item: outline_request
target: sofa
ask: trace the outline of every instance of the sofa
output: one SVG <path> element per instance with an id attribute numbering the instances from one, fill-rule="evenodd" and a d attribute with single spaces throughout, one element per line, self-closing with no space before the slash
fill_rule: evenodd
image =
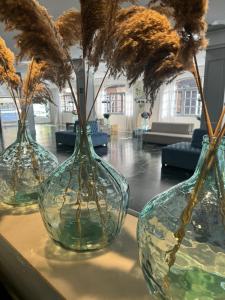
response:
<path id="1" fill-rule="evenodd" d="M 143 134 L 143 142 L 146 143 L 162 144 L 163 145 L 173 144 L 179 142 L 190 142 L 192 138 L 192 134 L 194 126 L 193 124 L 189 123 L 176 123 L 156 122 L 152 122 L 152 127 L 150 131 Z"/>
<path id="2" fill-rule="evenodd" d="M 63 131 L 59 131 L 55 132 L 56 141 L 56 145 L 59 146 L 60 145 L 73 146 L 75 145 L 76 135 L 76 128 L 78 125 L 78 121 L 76 121 L 74 125 L 74 128 Z M 98 126 L 97 121 L 90 121 L 89 124 L 90 124 L 91 132 L 91 136 L 93 144 L 94 147 L 101 146 L 107 146 L 108 142 L 108 138 L 109 140 L 107 133 L 101 132 L 98 130 Z"/>
<path id="3" fill-rule="evenodd" d="M 207 134 L 207 131 L 202 129 L 195 129 L 193 133 L 193 134 L 191 142 L 181 142 L 170 145 L 167 146 L 162 148 L 162 166 L 171 166 L 185 169 L 193 171 L 195 169 L 198 162 L 202 147 L 203 136 Z"/>

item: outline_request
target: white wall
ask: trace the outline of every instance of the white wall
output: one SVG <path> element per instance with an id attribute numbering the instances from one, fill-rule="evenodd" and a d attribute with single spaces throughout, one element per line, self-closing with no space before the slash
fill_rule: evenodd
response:
<path id="1" fill-rule="evenodd" d="M 109 117 L 109 122 L 111 126 L 118 126 L 118 131 L 123 132 L 132 132 L 132 131 L 135 126 L 135 122 L 133 117 L 134 115 L 133 91 L 133 88 L 129 86 L 127 81 L 125 77 L 120 77 L 119 79 L 115 79 L 111 77 L 110 78 L 106 78 L 106 79 L 99 94 L 95 107 L 96 115 L 98 119 L 102 119 L 103 117 L 102 102 L 101 104 L 102 99 L 102 95 L 105 89 L 112 86 L 120 85 L 124 85 L 125 87 L 126 92 L 125 99 L 125 109 L 124 114 L 111 114 L 110 119 Z M 95 76 L 94 80 L 94 84 L 95 94 L 96 95 L 104 75 L 104 71 L 99 77 L 99 73 Z"/>

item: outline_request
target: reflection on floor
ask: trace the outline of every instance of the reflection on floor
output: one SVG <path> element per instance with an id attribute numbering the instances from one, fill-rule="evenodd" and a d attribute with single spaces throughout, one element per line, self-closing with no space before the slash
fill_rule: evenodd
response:
<path id="1" fill-rule="evenodd" d="M 156 145 L 142 145 L 141 137 L 133 139 L 130 134 L 121 134 L 112 136 L 106 152 L 106 148 L 97 148 L 97 153 L 110 163 L 126 177 L 129 183 L 131 193 L 130 208 L 139 212 L 150 199 L 159 193 L 190 177 L 190 173 L 184 170 L 168 168 L 161 170 L 161 147 Z M 55 154 L 61 162 L 68 158 L 74 149 L 62 147 L 60 149 L 56 149 L 55 138 L 55 133 L 56 127 L 51 125 L 36 125 L 36 141 Z M 8 146 L 12 142 L 13 142 L 16 135 L 16 127 L 3 128 L 4 146 Z"/>

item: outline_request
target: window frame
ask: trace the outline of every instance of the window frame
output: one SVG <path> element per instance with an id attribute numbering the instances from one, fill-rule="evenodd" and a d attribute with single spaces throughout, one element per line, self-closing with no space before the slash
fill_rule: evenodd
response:
<path id="1" fill-rule="evenodd" d="M 109 92 L 111 93 L 107 93 L 105 97 L 106 100 L 102 101 L 103 104 L 105 104 L 104 107 L 104 113 L 107 113 L 115 115 L 124 115 L 125 113 L 125 105 L 126 93 L 124 92 Z M 120 99 L 117 98 L 120 97 Z"/>
<path id="2" fill-rule="evenodd" d="M 191 78 L 185 78 L 176 82 L 176 86 L 175 107 L 175 116 L 180 117 L 197 117 L 201 115 L 202 109 L 199 92 L 198 91 L 197 85 L 189 86 L 190 87 L 186 86 L 185 88 L 185 84 L 182 86 L 178 86 L 181 85 L 183 81 L 184 82 L 190 81 L 194 84 L 194 80 Z M 193 103 L 194 100 L 194 105 Z"/>

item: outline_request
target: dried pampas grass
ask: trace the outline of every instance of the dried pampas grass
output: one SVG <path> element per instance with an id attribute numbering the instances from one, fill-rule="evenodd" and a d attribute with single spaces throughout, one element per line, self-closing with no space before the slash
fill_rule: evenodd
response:
<path id="1" fill-rule="evenodd" d="M 53 25 L 53 21 L 49 16 L 46 9 L 34 0 L 0 0 L 0 21 L 5 22 L 7 31 L 16 29 L 22 31 L 16 36 L 17 44 L 20 50 L 18 57 L 21 59 L 25 56 L 29 58 L 35 57 L 35 59 L 50 60 L 54 63 L 63 65 L 63 60 L 65 57 L 61 47 L 57 33 Z"/>
<path id="2" fill-rule="evenodd" d="M 40 83 L 36 85 L 34 90 L 33 93 L 32 99 L 32 103 L 37 104 L 42 104 L 53 103 L 51 104 L 55 105 L 53 100 L 53 96 L 51 92 L 51 91 L 46 83 Z"/>
<path id="3" fill-rule="evenodd" d="M 150 7 L 158 9 L 159 7 L 164 10 L 165 14 L 167 11 L 175 21 L 174 27 L 177 31 L 181 37 L 182 45 L 180 53 L 180 62 L 184 65 L 184 69 L 192 71 L 193 67 L 193 56 L 197 54 L 198 51 L 204 49 L 207 45 L 207 41 L 205 35 L 207 29 L 207 25 L 205 20 L 205 16 L 208 8 L 208 0 L 191 0 L 187 1 L 173 0 L 152 0 L 148 3 Z M 155 8 L 155 3 L 157 3 L 157 6 Z"/>
<path id="4" fill-rule="evenodd" d="M 106 48 L 107 46 L 110 41 L 114 26 L 117 14 L 120 9 L 120 5 L 125 2 L 135 3 L 138 1 L 136 0 L 132 0 L 128 1 L 122 0 L 101 0 L 103 9 L 99 15 L 104 21 L 103 23 L 101 20 L 101 26 L 99 26 L 92 36 L 92 43 L 90 48 L 89 46 L 89 49 L 88 58 L 91 64 L 97 69 L 101 60 L 105 46 Z M 94 7 L 98 1 L 93 1 Z M 94 13 L 95 15 L 95 8 L 92 12 L 92 14 Z M 91 27 L 91 20 L 88 21 L 90 25 Z"/>
<path id="5" fill-rule="evenodd" d="M 82 37 L 81 36 L 81 16 L 80 12 L 71 9 L 71 10 L 66 11 L 56 20 L 55 25 L 57 29 L 62 37 L 63 41 L 65 47 L 69 48 L 69 47 L 81 42 Z"/>
<path id="6" fill-rule="evenodd" d="M 49 81 L 55 84 L 61 89 L 65 86 L 65 74 L 61 75 L 57 67 L 44 61 L 38 61 L 32 60 L 28 67 L 28 70 L 25 78 L 23 84 L 23 93 L 25 96 L 25 98 L 30 98 L 29 102 L 32 102 L 33 92 L 39 84 L 41 84 L 47 86 L 46 81 Z M 71 72 L 70 66 L 69 68 L 68 66 L 67 76 L 69 77 Z M 39 89 L 40 91 L 40 86 Z"/>
<path id="7" fill-rule="evenodd" d="M 4 40 L 0 37 L 0 84 L 6 83 L 4 84 L 6 84 L 13 89 L 18 89 L 21 83 L 20 81 L 20 77 L 16 74 L 16 71 L 14 65 L 15 59 L 14 55 L 10 49 L 8 48 L 7 47 Z"/>
<path id="8" fill-rule="evenodd" d="M 93 39 L 97 31 L 104 27 L 105 26 L 106 18 L 107 7 L 108 1 L 106 0 L 80 0 L 81 10 L 81 18 L 82 38 L 83 56 L 84 58 L 88 55 L 91 50 L 93 42 Z"/>
<path id="9" fill-rule="evenodd" d="M 177 62 L 177 58 L 180 47 L 180 36 L 173 30 L 169 21 L 166 17 L 153 10 L 138 6 L 134 6 L 120 10 L 117 17 L 113 35 L 110 42 L 104 51 L 104 57 L 112 75 L 116 76 L 125 73 L 131 85 L 143 74 L 144 79 L 144 89 L 153 107 L 155 95 L 162 83 L 169 80 L 182 70 L 182 66 Z"/>
<path id="10" fill-rule="evenodd" d="M 7 30 L 18 30 L 21 32 L 16 36 L 17 46 L 19 47 L 20 51 L 18 58 L 21 59 L 25 56 L 32 59 L 46 61 L 49 66 L 54 66 L 54 67 L 60 75 L 54 76 L 54 77 L 59 79 L 58 85 L 62 87 L 62 82 L 66 81 L 68 77 L 68 72 L 69 68 L 66 62 L 66 53 L 63 47 L 63 41 L 46 9 L 35 0 L 0 0 L 0 21 L 5 22 Z"/>

